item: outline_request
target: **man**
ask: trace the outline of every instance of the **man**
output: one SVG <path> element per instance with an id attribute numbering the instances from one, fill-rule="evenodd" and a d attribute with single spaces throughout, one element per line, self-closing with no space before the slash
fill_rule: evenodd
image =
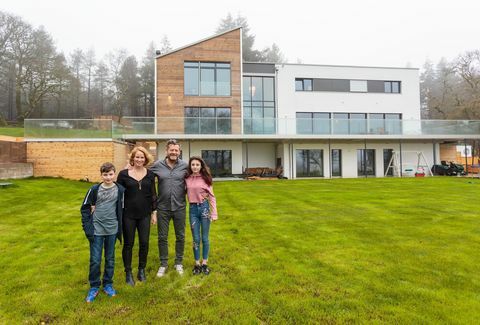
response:
<path id="1" fill-rule="evenodd" d="M 157 277 L 163 277 L 167 271 L 168 265 L 168 235 L 170 220 L 173 220 L 176 239 L 175 251 L 176 255 L 174 267 L 177 272 L 181 275 L 183 274 L 183 260 L 185 237 L 186 211 L 186 197 L 185 174 L 187 170 L 187 163 L 179 159 L 180 153 L 180 146 L 176 140 L 169 140 L 166 144 L 166 158 L 163 160 L 157 160 L 150 169 L 158 176 L 158 198 L 157 209 L 158 241 L 160 260 L 160 267 L 157 273 Z"/>

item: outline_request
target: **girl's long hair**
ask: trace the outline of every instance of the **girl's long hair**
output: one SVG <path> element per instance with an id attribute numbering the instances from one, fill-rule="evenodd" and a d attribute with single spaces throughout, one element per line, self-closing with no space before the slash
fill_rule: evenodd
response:
<path id="1" fill-rule="evenodd" d="M 192 156 L 194 157 L 190 157 L 188 164 L 187 172 L 185 178 L 187 178 L 193 174 L 193 172 L 191 168 L 191 163 L 194 159 L 195 160 L 199 161 L 201 165 L 200 174 L 202 178 L 203 178 L 207 185 L 211 186 L 213 181 L 212 180 L 212 176 L 209 168 L 205 162 L 202 158 L 197 156 Z"/>

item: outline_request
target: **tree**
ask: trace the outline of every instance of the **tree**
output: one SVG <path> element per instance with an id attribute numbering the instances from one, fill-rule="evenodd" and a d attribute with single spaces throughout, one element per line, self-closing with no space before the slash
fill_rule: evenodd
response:
<path id="1" fill-rule="evenodd" d="M 61 86 L 61 80 L 64 80 L 65 64 L 62 55 L 57 54 L 53 41 L 48 33 L 41 27 L 32 33 L 33 44 L 32 57 L 28 66 L 26 66 L 24 77 L 24 82 L 22 85 L 22 90 L 26 103 L 26 108 L 21 116 L 20 114 L 21 119 L 28 118 L 34 111 L 38 111 L 40 118 L 43 113 L 43 107 L 44 101 L 49 99 L 49 97 L 56 93 Z"/>
<path id="2" fill-rule="evenodd" d="M 253 50 L 253 45 L 255 41 L 255 35 L 251 35 L 249 26 L 246 18 L 239 15 L 234 19 L 229 12 L 226 17 L 220 21 L 220 23 L 216 30 L 216 33 L 221 33 L 238 27 L 242 27 L 242 55 L 244 61 L 257 62 L 262 61 L 261 53 L 257 50 Z"/>
<path id="3" fill-rule="evenodd" d="M 219 25 L 216 30 L 216 33 L 221 33 L 238 27 L 242 27 L 242 56 L 244 61 L 251 62 L 269 62 L 273 63 L 282 62 L 287 62 L 284 56 L 277 45 L 274 42 L 271 47 L 267 47 L 260 51 L 254 49 L 253 47 L 255 40 L 255 35 L 250 34 L 250 29 L 246 18 L 238 14 L 235 19 L 229 12 L 226 17 L 221 20 Z"/>
<path id="4" fill-rule="evenodd" d="M 75 108 L 77 117 L 86 118 L 85 113 L 83 108 L 80 103 L 81 99 L 80 98 L 81 96 L 83 79 L 82 70 L 84 66 L 85 59 L 85 55 L 81 49 L 77 48 L 70 55 L 70 66 L 74 77 L 72 86 L 73 100 L 73 104 Z"/>
<path id="5" fill-rule="evenodd" d="M 92 108 L 91 101 L 91 84 L 93 76 L 94 75 L 92 75 L 96 65 L 95 58 L 95 50 L 91 47 L 86 53 L 84 59 L 84 66 L 86 73 L 87 96 L 86 103 L 86 108 L 88 112 L 90 112 L 92 118 L 96 117 L 95 116 L 95 110 L 93 106 Z"/>
<path id="6" fill-rule="evenodd" d="M 271 48 L 267 47 L 262 51 L 261 55 L 264 62 L 277 63 L 283 63 L 287 61 L 280 49 L 274 42 L 271 47 Z"/>
<path id="7" fill-rule="evenodd" d="M 163 35 L 163 37 L 160 43 L 160 53 L 163 54 L 170 52 L 172 49 L 170 42 L 167 36 L 165 35 Z M 151 41 L 150 46 L 154 45 L 153 41 L 152 43 Z M 153 53 L 154 53 L 153 55 L 155 54 L 155 50 Z M 150 47 L 149 48 L 150 50 Z"/>
<path id="8" fill-rule="evenodd" d="M 155 70 L 155 45 L 152 41 L 146 51 L 145 55 L 142 60 L 142 64 L 140 68 L 140 86 L 142 99 L 143 113 L 144 116 L 154 116 L 155 86 Z M 167 53 L 162 50 L 161 54 L 162 53 Z"/>

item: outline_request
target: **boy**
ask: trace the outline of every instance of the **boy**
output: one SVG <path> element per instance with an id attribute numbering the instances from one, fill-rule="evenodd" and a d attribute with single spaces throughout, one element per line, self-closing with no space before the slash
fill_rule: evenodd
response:
<path id="1" fill-rule="evenodd" d="M 104 246 L 105 254 L 105 265 L 103 277 L 103 290 L 108 296 L 112 297 L 116 295 L 116 292 L 112 285 L 113 281 L 115 258 L 115 243 L 117 237 L 121 242 L 123 201 L 124 188 L 120 185 L 114 182 L 115 174 L 115 168 L 113 164 L 106 162 L 100 168 L 102 182 L 91 187 L 87 193 L 81 207 L 82 222 L 82 226 L 86 236 L 90 244 L 90 262 L 89 275 L 90 289 L 86 298 L 87 303 L 93 302 L 99 291 L 101 270 L 102 250 Z"/>

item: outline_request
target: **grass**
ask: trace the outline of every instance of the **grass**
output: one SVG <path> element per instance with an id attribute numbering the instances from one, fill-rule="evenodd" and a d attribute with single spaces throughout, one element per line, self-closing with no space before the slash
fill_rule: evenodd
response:
<path id="1" fill-rule="evenodd" d="M 22 322 L 29 323 L 54 322 L 69 323 L 118 322 L 230 323 L 476 323 L 480 317 L 480 228 L 478 220 L 479 179 L 445 178 L 300 180 L 290 181 L 216 182 L 215 189 L 218 201 L 219 220 L 211 229 L 211 275 L 195 277 L 188 272 L 181 278 L 171 271 L 162 280 L 154 277 L 158 266 L 157 231 L 152 227 L 146 283 L 132 288 L 125 286 L 121 257 L 121 245 L 117 245 L 115 285 L 120 295 L 111 299 L 102 294 L 90 306 L 83 302 L 88 288 L 88 245 L 80 226 L 79 205 L 90 184 L 58 179 L 14 180 L 15 186 L 0 190 L 0 279 L 0 323 Z M 189 272 L 192 266 L 191 235 L 188 228 L 184 264 Z M 173 262 L 174 232 L 170 231 L 170 257 Z"/>
<path id="2" fill-rule="evenodd" d="M 0 135 L 10 136 L 15 137 L 23 137 L 24 135 L 24 128 L 16 127 L 0 127 Z"/>
<path id="3" fill-rule="evenodd" d="M 111 130 L 103 130 L 73 129 L 67 129 L 45 128 L 36 128 L 30 127 L 25 135 L 26 137 L 31 138 L 111 138 L 112 136 Z"/>

